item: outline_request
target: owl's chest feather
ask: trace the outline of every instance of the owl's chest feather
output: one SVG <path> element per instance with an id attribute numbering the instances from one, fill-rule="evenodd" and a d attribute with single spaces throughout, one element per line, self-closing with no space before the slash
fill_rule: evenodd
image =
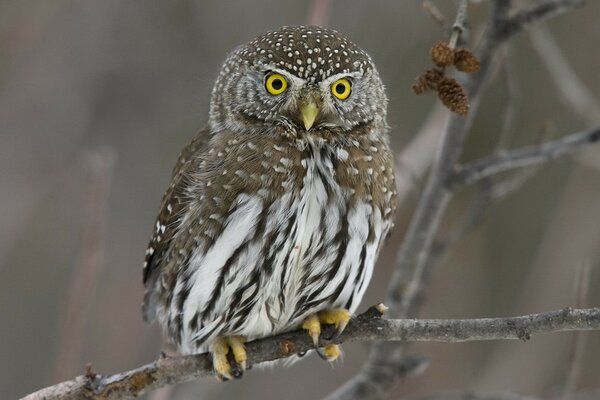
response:
<path id="1" fill-rule="evenodd" d="M 262 187 L 255 191 L 242 190 L 235 198 L 236 206 L 223 219 L 223 229 L 212 236 L 213 245 L 205 251 L 199 246 L 188 265 L 190 290 L 183 308 L 183 319 L 187 326 L 197 318 L 202 329 L 192 329 L 184 335 L 200 343 L 219 331 L 254 337 L 289 329 L 315 311 L 330 308 L 356 309 L 366 289 L 381 242 L 391 227 L 391 221 L 386 215 L 388 207 L 377 202 L 388 197 L 376 192 L 380 186 L 361 162 L 370 162 L 364 151 L 315 145 L 298 155 L 283 154 L 261 164 L 265 169 L 277 165 L 277 174 L 262 180 Z"/>
<path id="2" fill-rule="evenodd" d="M 247 334 L 255 334 L 263 330 L 279 330 L 288 328 L 290 323 L 303 317 L 298 311 L 311 295 L 316 300 L 313 293 L 320 278 L 325 277 L 335 261 L 335 255 L 339 250 L 339 242 L 340 232 L 344 229 L 342 219 L 346 213 L 349 197 L 347 192 L 336 179 L 332 160 L 326 154 L 311 152 L 309 156 L 301 160 L 302 167 L 301 187 L 283 194 L 270 209 L 271 215 L 270 219 L 280 221 L 270 233 L 274 232 L 271 250 L 266 255 L 268 259 L 272 259 L 272 273 L 264 273 L 261 295 L 257 302 L 256 320 L 247 325 Z M 298 177 L 292 175 L 288 178 L 292 181 L 299 181 Z"/>

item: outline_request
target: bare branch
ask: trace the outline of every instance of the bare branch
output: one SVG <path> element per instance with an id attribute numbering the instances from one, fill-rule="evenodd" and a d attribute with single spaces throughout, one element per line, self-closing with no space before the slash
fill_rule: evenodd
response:
<path id="1" fill-rule="evenodd" d="M 569 58 L 562 52 L 549 30 L 543 26 L 529 30 L 531 40 L 534 48 L 542 60 L 552 79 L 559 93 L 559 97 L 571 111 L 583 118 L 589 126 L 599 125 L 600 121 L 600 102 L 597 97 L 593 94 L 577 74 L 573 67 Z M 578 161 L 600 170 L 597 155 L 590 153 L 584 154 L 578 157 Z"/>
<path id="2" fill-rule="evenodd" d="M 67 292 L 68 294 L 61 322 L 57 358 L 54 368 L 53 376 L 56 380 L 63 379 L 76 371 L 76 367 L 81 351 L 84 327 L 84 317 L 88 312 L 90 296 L 94 293 L 95 283 L 99 281 L 99 276 L 103 266 L 103 258 L 107 216 L 107 207 L 110 189 L 110 183 L 115 161 L 114 149 L 106 148 L 90 150 L 84 154 L 81 162 L 85 175 L 86 186 L 84 190 L 84 215 L 82 227 L 81 248 L 79 258 L 73 271 L 73 276 Z"/>
<path id="3" fill-rule="evenodd" d="M 585 119 L 589 124 L 596 125 L 600 123 L 600 104 L 598 100 L 576 74 L 565 55 L 564 55 L 547 28 L 542 25 L 530 30 L 529 33 L 534 48 L 542 59 L 550 75 L 560 94 L 559 98 L 564 101 L 565 105 Z"/>
<path id="4" fill-rule="evenodd" d="M 582 146 L 594 143 L 600 141 L 600 126 L 593 129 L 575 133 L 556 140 L 550 141 L 537 145 L 509 151 L 480 159 L 464 166 L 458 169 L 455 173 L 451 181 L 452 185 L 472 184 L 482 179 L 498 173 L 518 168 L 540 164 L 551 160 L 574 151 Z"/>
<path id="5" fill-rule="evenodd" d="M 309 9 L 307 19 L 307 25 L 327 26 L 332 5 L 333 0 L 312 0 L 309 5 Z"/>
<path id="6" fill-rule="evenodd" d="M 453 193 L 450 183 L 462 151 L 466 138 L 478 109 L 484 88 L 494 67 L 499 48 L 514 34 L 531 22 L 554 15 L 573 7 L 581 5 L 582 1 L 568 0 L 559 1 L 553 0 L 540 1 L 511 17 L 508 15 L 511 2 L 507 0 L 496 0 L 491 3 L 490 14 L 485 32 L 476 53 L 480 63 L 480 70 L 465 77 L 462 83 L 470 103 L 470 110 L 465 116 L 451 115 L 445 130 L 441 146 L 436 155 L 431 172 L 402 244 L 398 252 L 386 300 L 392 311 L 391 315 L 396 318 L 405 318 L 415 314 L 417 308 L 413 305 L 423 289 L 423 279 L 430 264 L 432 246 L 444 212 L 452 197 Z M 395 365 L 403 359 L 403 347 L 393 343 L 385 342 L 374 345 L 367 362 L 357 375 L 329 396 L 327 400 L 348 399 L 385 399 L 393 387 L 397 376 Z M 457 20 L 464 17 L 463 12 L 457 12 Z"/>
<path id="7" fill-rule="evenodd" d="M 436 5 L 429 0 L 423 0 L 421 4 L 422 4 L 423 10 L 440 26 L 445 29 L 447 24 L 446 18 Z"/>
<path id="8" fill-rule="evenodd" d="M 532 2 L 533 4 L 525 8 L 506 20 L 501 33 L 504 38 L 507 38 L 518 32 L 531 23 L 554 17 L 572 9 L 582 7 L 585 5 L 585 0 L 544 0 Z"/>
<path id="9" fill-rule="evenodd" d="M 449 41 L 449 45 L 452 49 L 456 47 L 462 35 L 466 30 L 467 18 L 467 12 L 468 0 L 461 0 L 458 5 L 457 10 L 455 21 L 452 27 L 452 33 Z"/>
<path id="10" fill-rule="evenodd" d="M 500 152 L 506 147 L 513 132 L 517 114 L 519 93 L 519 83 L 517 77 L 516 68 L 514 64 L 512 50 L 510 44 L 507 43 L 504 47 L 503 56 L 503 60 L 501 72 L 504 79 L 508 95 L 507 101 L 503 113 L 501 129 L 495 148 L 495 152 Z"/>
<path id="11" fill-rule="evenodd" d="M 432 163 L 437 145 L 444 128 L 448 120 L 448 114 L 445 108 L 440 103 L 436 103 L 426 120 L 422 125 L 419 131 L 396 158 L 395 167 L 396 184 L 398 200 L 401 205 L 410 193 L 416 193 L 416 189 L 418 184 L 426 174 Z"/>
<path id="12" fill-rule="evenodd" d="M 328 343 L 339 343 L 355 341 L 403 341 L 456 342 L 509 339 L 529 340 L 531 336 L 544 333 L 568 331 L 600 330 L 600 308 L 578 309 L 567 308 L 551 312 L 506 318 L 489 318 L 452 320 L 430 319 L 382 319 L 379 306 L 375 306 L 353 319 L 342 335 Z M 205 353 L 190 356 L 164 357 L 154 362 L 130 371 L 108 376 L 97 375 L 90 377 L 80 376 L 71 381 L 61 383 L 26 396 L 23 400 L 94 399 L 123 399 L 136 397 L 147 391 L 171 384 L 194 380 L 198 378 L 213 375 L 210 355 Z M 248 366 L 289 357 L 312 349 L 311 341 L 306 332 L 300 330 L 250 342 L 246 345 L 249 356 Z M 333 327 L 327 327 L 324 337 L 333 333 Z"/>

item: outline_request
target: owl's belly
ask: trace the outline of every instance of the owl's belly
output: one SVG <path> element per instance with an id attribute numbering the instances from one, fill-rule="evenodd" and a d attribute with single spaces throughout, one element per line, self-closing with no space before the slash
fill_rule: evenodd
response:
<path id="1" fill-rule="evenodd" d="M 296 328 L 310 314 L 326 309 L 343 308 L 353 311 L 357 308 L 370 280 L 381 240 L 390 228 L 389 222 L 383 220 L 381 211 L 368 201 L 356 200 L 350 202 L 351 190 L 338 184 L 332 171 L 331 161 L 317 159 L 305 160 L 306 172 L 301 190 L 286 192 L 275 200 L 267 201 L 258 194 L 241 196 L 236 210 L 229 218 L 230 222 L 209 252 L 197 255 L 192 261 L 196 275 L 192 276 L 193 285 L 183 308 L 184 333 L 180 347 L 185 352 L 194 352 L 217 335 L 242 335 L 252 339 Z"/>
<path id="2" fill-rule="evenodd" d="M 285 194 L 270 208 L 271 220 L 280 221 L 273 229 L 277 232 L 266 258 L 272 261 L 272 272 L 264 273 L 257 302 L 239 330 L 239 334 L 254 338 L 297 328 L 307 316 L 321 310 L 335 308 L 344 308 L 354 311 L 358 306 L 371 277 L 381 238 L 389 226 L 382 221 L 381 212 L 367 202 L 350 202 L 349 191 L 338 184 L 333 174 L 326 170 L 318 169 L 322 167 L 316 162 L 308 166 L 299 195 Z"/>

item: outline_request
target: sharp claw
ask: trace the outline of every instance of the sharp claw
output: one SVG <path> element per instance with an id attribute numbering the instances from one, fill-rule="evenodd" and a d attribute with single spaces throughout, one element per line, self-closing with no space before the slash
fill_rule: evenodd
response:
<path id="1" fill-rule="evenodd" d="M 315 350 L 319 357 L 324 360 L 327 361 L 329 361 L 327 355 L 322 351 L 324 350 L 316 346 Z"/>
<path id="2" fill-rule="evenodd" d="M 341 355 L 341 351 L 339 346 L 330 344 L 324 347 L 323 352 L 326 356 L 326 360 L 329 362 L 333 362 L 338 359 Z"/>
<path id="3" fill-rule="evenodd" d="M 348 321 L 341 321 L 338 325 L 336 330 L 335 332 L 329 340 L 332 340 L 338 338 L 344 330 L 348 324 Z"/>
<path id="4" fill-rule="evenodd" d="M 223 382 L 226 382 L 233 379 L 233 376 L 229 375 L 230 374 L 224 375 L 226 374 L 221 374 L 217 373 L 217 379 Z"/>
<path id="5" fill-rule="evenodd" d="M 312 333 L 311 336 L 315 349 L 318 349 L 319 347 L 319 334 L 317 333 Z"/>
<path id="6" fill-rule="evenodd" d="M 243 377 L 243 373 L 244 373 L 243 369 L 239 368 L 234 368 L 233 373 L 233 378 L 236 379 L 241 379 Z"/>

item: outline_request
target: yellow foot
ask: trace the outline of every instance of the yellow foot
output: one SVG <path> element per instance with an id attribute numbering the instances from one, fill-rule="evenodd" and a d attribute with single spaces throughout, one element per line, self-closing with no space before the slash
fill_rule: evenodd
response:
<path id="1" fill-rule="evenodd" d="M 241 378 L 246 367 L 247 355 L 244 346 L 245 338 L 240 336 L 230 336 L 226 337 L 217 337 L 211 345 L 211 351 L 213 359 L 213 364 L 217 377 L 222 380 L 227 380 L 235 378 Z M 228 359 L 230 348 L 233 354 L 233 358 L 240 368 L 233 369 Z"/>
<path id="2" fill-rule="evenodd" d="M 342 352 L 341 353 L 341 348 L 339 345 L 331 344 L 326 346 L 325 346 L 323 350 L 323 354 L 328 362 L 333 362 L 341 356 Z"/>
<path id="3" fill-rule="evenodd" d="M 333 361 L 339 357 L 341 353 L 340 347 L 337 345 L 327 345 L 322 351 L 319 347 L 319 338 L 321 334 L 321 324 L 327 324 L 336 326 L 336 331 L 332 338 L 328 339 L 333 339 L 341 334 L 347 325 L 350 319 L 350 312 L 345 309 L 334 309 L 319 312 L 308 317 L 303 323 L 302 328 L 308 331 L 317 352 L 320 356 L 328 361 Z"/>
<path id="4" fill-rule="evenodd" d="M 343 331 L 347 325 L 350 320 L 350 312 L 345 309 L 335 309 L 333 310 L 328 310 L 319 312 L 318 315 L 319 321 L 323 324 L 333 324 L 336 328 L 336 332 L 333 337 L 339 336 Z"/>

